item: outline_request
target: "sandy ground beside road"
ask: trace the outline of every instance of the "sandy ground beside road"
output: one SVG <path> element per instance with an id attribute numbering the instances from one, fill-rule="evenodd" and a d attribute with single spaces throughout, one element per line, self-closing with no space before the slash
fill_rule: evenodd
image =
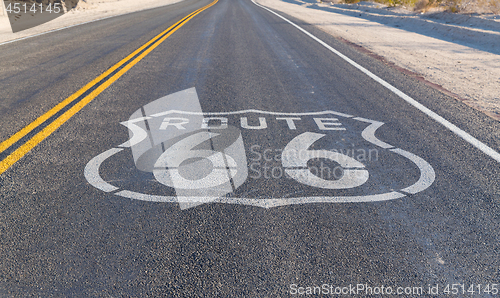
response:
<path id="1" fill-rule="evenodd" d="M 42 25 L 19 32 L 15 33 L 11 32 L 10 24 L 3 6 L 3 0 L 1 0 L 0 17 L 0 43 L 11 40 L 33 35 L 44 32 L 77 24 L 90 21 L 108 17 L 127 13 L 166 5 L 182 1 L 183 0 L 95 0 L 79 1 L 77 8 L 56 19 Z"/>
<path id="2" fill-rule="evenodd" d="M 327 32 L 361 46 L 395 64 L 423 76 L 427 80 L 439 85 L 457 95 L 460 100 L 500 121 L 500 15 L 488 15 L 475 17 L 451 14 L 422 15 L 400 9 L 390 9 L 374 3 L 362 3 L 358 5 L 346 5 L 326 3 L 318 3 L 314 0 L 257 0 L 259 3 L 315 25 Z M 13 34 L 10 29 L 7 17 L 0 14 L 0 42 L 24 37 L 59 28 L 106 17 L 171 4 L 182 0 L 89 0 L 85 2 L 81 0 L 76 9 L 46 24 Z"/>
<path id="3" fill-rule="evenodd" d="M 327 32 L 361 46 L 395 64 L 420 75 L 430 82 L 440 85 L 453 93 L 467 104 L 500 121 L 500 21 L 500 17 L 496 15 L 479 16 L 475 17 L 445 13 L 430 15 L 423 15 L 399 9 L 392 9 L 371 3 L 363 3 L 359 5 L 343 5 L 326 3 L 306 2 L 299 0 L 255 0 L 260 4 L 315 25 Z"/>

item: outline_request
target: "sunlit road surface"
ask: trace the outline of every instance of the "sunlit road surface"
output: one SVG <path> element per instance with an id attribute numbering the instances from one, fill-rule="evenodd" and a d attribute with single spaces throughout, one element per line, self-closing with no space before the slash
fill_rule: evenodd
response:
<path id="1" fill-rule="evenodd" d="M 466 296 L 497 297 L 500 286 L 499 150 L 500 146 L 499 123 L 309 25 L 246 0 L 186 1 L 177 4 L 103 20 L 0 46 L 0 224 L 0 297 L 289 297 L 307 293 L 345 296 L 390 295 L 406 297 Z"/>

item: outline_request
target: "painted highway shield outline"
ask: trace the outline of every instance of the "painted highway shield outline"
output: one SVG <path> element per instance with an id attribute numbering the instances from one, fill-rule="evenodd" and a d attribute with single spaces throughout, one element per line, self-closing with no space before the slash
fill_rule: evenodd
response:
<path id="1" fill-rule="evenodd" d="M 86 180 L 94 187 L 104 192 L 113 193 L 118 196 L 143 201 L 177 203 L 184 209 L 207 203 L 218 203 L 247 205 L 265 208 L 269 208 L 288 205 L 312 203 L 350 203 L 371 202 L 392 200 L 404 197 L 408 194 L 416 194 L 426 189 L 432 185 L 435 179 L 435 173 L 431 165 L 419 156 L 384 142 L 375 136 L 376 131 L 385 123 L 377 121 L 328 110 L 328 111 L 297 113 L 286 113 L 255 110 L 245 110 L 229 112 L 202 112 L 199 104 L 194 106 L 191 101 L 190 108 L 171 109 L 149 115 L 144 117 L 144 109 L 142 116 L 135 114 L 127 121 L 120 123 L 129 129 L 131 137 L 128 141 L 116 147 L 106 151 L 98 155 L 89 161 L 85 168 L 84 173 Z M 219 117 L 233 115 L 247 114 L 254 113 L 284 117 L 315 116 L 325 115 L 346 118 L 368 124 L 361 133 L 362 138 L 380 149 L 387 150 L 411 161 L 420 170 L 420 176 L 414 184 L 401 189 L 379 194 L 348 196 L 311 196 L 284 198 L 240 198 L 220 196 L 208 196 L 198 195 L 194 197 L 185 195 L 169 196 L 147 194 L 119 188 L 105 181 L 100 174 L 100 167 L 103 162 L 119 153 L 136 145 L 148 138 L 148 132 L 136 124 L 142 121 L 173 115 L 181 115 L 201 117 Z M 164 100 L 168 98 L 170 102 L 181 97 L 191 96 L 194 101 L 198 100 L 195 89 L 191 88 L 162 98 Z"/>

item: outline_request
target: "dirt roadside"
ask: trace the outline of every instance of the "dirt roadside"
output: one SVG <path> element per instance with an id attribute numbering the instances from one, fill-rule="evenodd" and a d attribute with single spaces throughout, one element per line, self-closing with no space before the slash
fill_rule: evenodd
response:
<path id="1" fill-rule="evenodd" d="M 104 18 L 128 13 L 167 5 L 182 1 L 183 0 L 80 0 L 76 8 L 72 10 L 60 17 L 42 25 L 22 31 L 16 33 L 12 33 L 7 15 L 5 12 L 4 1 L 0 0 L 0 43 L 30 36 L 57 29 L 82 23 Z"/>
<path id="2" fill-rule="evenodd" d="M 255 0 L 260 4 L 315 25 L 326 32 L 358 46 L 411 73 L 416 76 L 420 76 L 442 91 L 500 121 L 500 15 L 463 15 L 440 12 L 424 14 L 386 7 L 368 2 L 351 5 L 344 4 L 318 3 L 313 0 L 307 2 L 299 0 Z"/>

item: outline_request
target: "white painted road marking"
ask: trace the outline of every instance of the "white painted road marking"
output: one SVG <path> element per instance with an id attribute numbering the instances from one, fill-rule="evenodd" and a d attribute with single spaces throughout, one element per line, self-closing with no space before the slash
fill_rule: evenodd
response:
<path id="1" fill-rule="evenodd" d="M 393 149 L 389 149 L 389 151 L 399 154 L 409 159 L 418 166 L 419 170 L 420 168 L 421 175 L 418 181 L 413 185 L 408 187 L 401 190 L 408 193 L 415 194 L 422 191 L 426 189 L 434 182 L 435 178 L 435 173 L 433 169 L 426 161 L 419 157 L 409 152 L 397 148 Z"/>
<path id="2" fill-rule="evenodd" d="M 128 198 L 156 202 L 177 202 L 182 210 L 202 204 L 213 202 L 250 205 L 267 208 L 292 204 L 320 203 L 363 202 L 382 201 L 405 197 L 405 194 L 414 194 L 424 190 L 431 186 L 435 179 L 435 173 L 430 164 L 418 156 L 377 139 L 375 131 L 385 123 L 331 111 L 296 113 L 286 113 L 251 110 L 209 113 L 202 112 L 195 89 L 191 88 L 173 94 L 152 102 L 135 112 L 128 121 L 120 123 L 130 129 L 130 139 L 117 148 L 109 150 L 92 159 L 85 168 L 85 176 L 89 183 L 98 189 Z M 274 130 L 273 125 L 281 124 L 279 130 L 288 127 L 289 131 L 298 134 L 283 148 L 274 148 L 280 151 L 280 158 L 276 160 L 282 170 L 299 185 L 326 190 L 353 189 L 366 183 L 370 177 L 368 168 L 359 160 L 345 152 L 336 152 L 333 148 L 314 149 L 314 145 L 329 134 L 336 137 L 355 132 L 361 139 L 413 163 L 420 172 L 418 181 L 397 191 L 391 189 L 384 193 L 374 194 L 369 192 L 364 195 L 326 196 L 309 196 L 289 198 L 277 198 L 269 197 L 247 198 L 231 197 L 237 188 L 248 180 L 248 165 L 241 130 L 229 124 L 240 123 L 246 133 L 266 134 Z M 106 160 L 123 151 L 129 147 L 133 154 L 137 169 L 146 172 L 151 172 L 159 183 L 175 190 L 176 196 L 151 195 L 117 188 L 100 177 L 100 165 Z M 318 159 L 326 159 L 338 164 L 342 173 L 335 181 L 316 174 L 308 167 L 308 163 Z M 347 131 L 355 122 L 369 124 L 362 130 Z M 266 122 L 266 115 L 278 116 L 275 122 Z M 265 161 L 275 159 L 265 155 L 269 148 L 263 154 Z M 321 133 L 307 132 L 310 129 L 318 129 Z M 297 124 L 301 130 L 306 132 L 298 132 Z M 235 118 L 229 122 L 229 116 Z M 212 126 L 217 130 L 211 132 Z M 303 126 L 307 121 L 309 126 Z"/>
<path id="3" fill-rule="evenodd" d="M 135 124 L 135 123 L 144 121 L 145 120 L 150 119 L 150 117 L 142 117 L 129 121 L 125 121 L 120 123 L 128 128 L 130 132 L 133 136 L 130 140 L 118 146 L 121 147 L 131 147 L 138 144 L 148 137 L 148 136 L 147 132 L 140 127 Z"/>
<path id="4" fill-rule="evenodd" d="M 84 175 L 86 179 L 92 186 L 105 192 L 111 192 L 120 189 L 108 183 L 101 177 L 99 173 L 100 165 L 107 159 L 117 153 L 122 151 L 124 149 L 118 148 L 113 148 L 108 150 L 93 158 L 86 166 L 84 170 Z"/>
<path id="5" fill-rule="evenodd" d="M 311 150 L 307 149 L 314 143 L 325 136 L 324 134 L 306 132 L 291 140 L 282 152 L 282 163 L 286 173 L 295 180 L 303 184 L 315 187 L 327 189 L 347 189 L 356 187 L 361 185 L 368 181 L 369 172 L 363 168 L 365 167 L 362 163 L 351 157 L 340 153 L 326 150 Z M 307 165 L 308 161 L 315 158 L 323 158 L 331 160 L 338 163 L 342 167 L 343 171 L 342 176 L 336 180 L 327 180 L 319 177 L 311 172 Z"/>
<path id="6" fill-rule="evenodd" d="M 320 39 L 281 15 L 266 7 L 259 4 L 252 0 L 254 4 L 272 13 L 295 27 L 299 30 L 319 43 L 332 52 L 337 55 L 356 68 L 383 86 L 391 91 L 404 100 L 454 133 L 458 136 L 477 148 L 498 162 L 500 162 L 500 154 L 493 149 L 456 126 L 436 113 L 426 107 L 387 82 L 352 60 L 327 44 Z"/>
<path id="7" fill-rule="evenodd" d="M 353 119 L 364 122 L 371 123 L 371 125 L 366 128 L 362 133 L 362 137 L 367 140 L 373 144 L 386 149 L 393 148 L 393 146 L 386 143 L 382 141 L 375 137 L 375 131 L 383 125 L 384 125 L 384 123 L 363 118 L 359 117 L 357 117 Z"/>
<path id="8" fill-rule="evenodd" d="M 263 199 L 241 198 L 231 198 L 197 197 L 197 203 L 202 204 L 211 202 L 216 203 L 232 204 L 247 205 L 257 207 L 266 208 L 266 209 L 280 206 L 319 203 L 359 203 L 374 202 L 387 201 L 405 197 L 405 195 L 398 192 L 391 192 L 382 194 L 363 196 L 313 197 L 282 198 L 278 199 Z M 116 195 L 131 199 L 153 202 L 171 203 L 180 202 L 191 203 L 193 198 L 171 196 L 151 195 L 125 190 L 116 193 Z"/>

